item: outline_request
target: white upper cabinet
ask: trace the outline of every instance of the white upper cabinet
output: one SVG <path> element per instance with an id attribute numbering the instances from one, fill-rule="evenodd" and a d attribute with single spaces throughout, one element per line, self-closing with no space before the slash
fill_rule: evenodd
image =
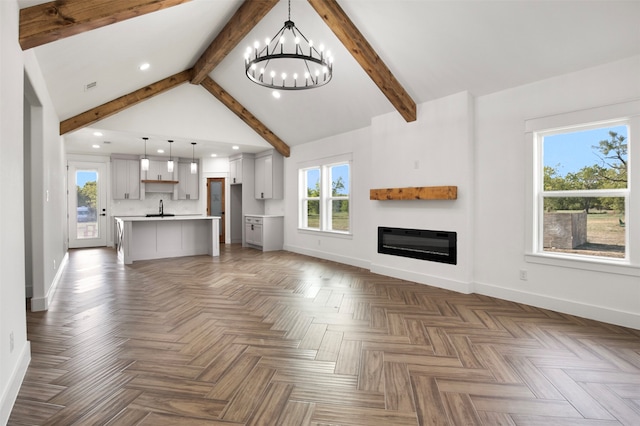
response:
<path id="1" fill-rule="evenodd" d="M 199 197 L 199 172 L 200 168 L 198 165 L 198 172 L 194 174 L 191 173 L 191 163 L 183 162 L 177 163 L 178 171 L 178 179 L 177 190 L 178 194 L 177 198 L 180 200 L 197 200 Z"/>
<path id="2" fill-rule="evenodd" d="M 271 150 L 256 155 L 255 162 L 255 199 L 283 199 L 283 159 L 282 155 L 273 150 Z"/>
<path id="3" fill-rule="evenodd" d="M 243 173 L 243 158 L 237 158 L 235 159 L 230 159 L 229 163 L 230 169 L 230 184 L 241 184 L 243 181 L 242 177 Z"/>
<path id="4" fill-rule="evenodd" d="M 140 177 L 139 160 L 133 159 L 112 158 L 111 162 L 112 166 L 112 197 L 114 200 L 133 199 L 140 199 Z"/>
<path id="5" fill-rule="evenodd" d="M 150 160 L 149 169 L 146 173 L 146 178 L 144 178 L 148 180 L 171 181 L 176 180 L 174 175 L 177 168 L 178 161 L 174 158 L 174 172 L 169 173 L 167 167 L 167 161 L 157 160 Z"/>

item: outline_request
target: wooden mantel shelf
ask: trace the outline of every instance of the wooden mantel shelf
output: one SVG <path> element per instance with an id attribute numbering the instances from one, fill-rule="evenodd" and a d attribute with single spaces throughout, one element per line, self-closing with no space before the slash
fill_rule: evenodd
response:
<path id="1" fill-rule="evenodd" d="M 143 183 L 149 183 L 168 184 L 178 184 L 179 182 L 180 181 L 172 180 L 154 180 L 144 179 L 140 181 Z"/>
<path id="2" fill-rule="evenodd" d="M 416 187 L 394 188 L 370 189 L 370 200 L 453 200 L 457 199 L 457 186 L 431 186 L 429 187 Z"/>

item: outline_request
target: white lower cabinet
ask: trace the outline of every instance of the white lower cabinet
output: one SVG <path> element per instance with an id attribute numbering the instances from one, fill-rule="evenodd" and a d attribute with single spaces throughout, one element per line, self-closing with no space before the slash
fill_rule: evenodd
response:
<path id="1" fill-rule="evenodd" d="M 255 215 L 245 215 L 245 246 L 252 246 L 263 251 L 283 250 L 283 216 Z"/>

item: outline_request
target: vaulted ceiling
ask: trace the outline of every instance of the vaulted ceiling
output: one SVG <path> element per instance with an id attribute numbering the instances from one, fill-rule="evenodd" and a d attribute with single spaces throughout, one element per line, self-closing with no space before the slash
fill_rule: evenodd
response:
<path id="1" fill-rule="evenodd" d="M 372 117 L 395 110 L 407 123 L 415 119 L 415 105 L 465 90 L 476 96 L 640 54 L 640 1 L 553 1 L 309 0 L 292 0 L 290 17 L 309 39 L 326 44 L 335 57 L 334 78 L 328 85 L 317 89 L 282 93 L 281 99 L 275 99 L 270 90 L 256 85 L 244 76 L 243 55 L 245 47 L 276 33 L 288 16 L 286 0 L 110 0 L 45 2 L 37 0 L 18 0 L 21 8 L 21 42 L 24 50 L 33 48 L 61 123 L 69 153 L 97 153 L 91 146 L 98 143 L 101 153 L 120 152 L 141 153 L 143 136 L 150 136 L 149 150 L 166 146 L 166 139 L 175 139 L 175 155 L 191 156 L 191 141 L 198 141 L 198 155 L 232 155 L 231 145 L 238 145 L 243 152 L 257 152 L 273 146 L 285 154 L 289 147 L 367 126 Z M 144 61 L 151 65 L 148 71 L 137 70 Z"/>

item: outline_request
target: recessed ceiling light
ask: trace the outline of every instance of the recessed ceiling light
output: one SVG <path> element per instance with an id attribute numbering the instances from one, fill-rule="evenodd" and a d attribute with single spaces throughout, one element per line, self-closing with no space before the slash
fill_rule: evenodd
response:
<path id="1" fill-rule="evenodd" d="M 273 91 L 272 94 L 274 98 L 279 99 L 280 99 L 281 95 L 280 92 L 276 91 Z"/>
<path id="2" fill-rule="evenodd" d="M 162 149 L 158 149 L 157 152 L 160 153 L 164 153 L 164 150 Z"/>
<path id="3" fill-rule="evenodd" d="M 232 145 L 232 149 L 235 150 L 239 150 L 239 146 L 234 145 L 233 147 Z"/>
<path id="4" fill-rule="evenodd" d="M 94 148 L 99 149 L 100 147 L 100 145 L 95 144 L 91 146 Z"/>
<path id="5" fill-rule="evenodd" d="M 144 71 L 150 68 L 150 64 L 148 63 L 144 63 L 139 66 L 139 70 Z"/>
<path id="6" fill-rule="evenodd" d="M 209 156 L 213 157 L 217 157 L 217 154 L 212 154 Z"/>
<path id="7" fill-rule="evenodd" d="M 95 131 L 93 134 L 93 135 L 98 137 L 103 136 L 103 133 L 99 132 L 100 131 Z"/>

